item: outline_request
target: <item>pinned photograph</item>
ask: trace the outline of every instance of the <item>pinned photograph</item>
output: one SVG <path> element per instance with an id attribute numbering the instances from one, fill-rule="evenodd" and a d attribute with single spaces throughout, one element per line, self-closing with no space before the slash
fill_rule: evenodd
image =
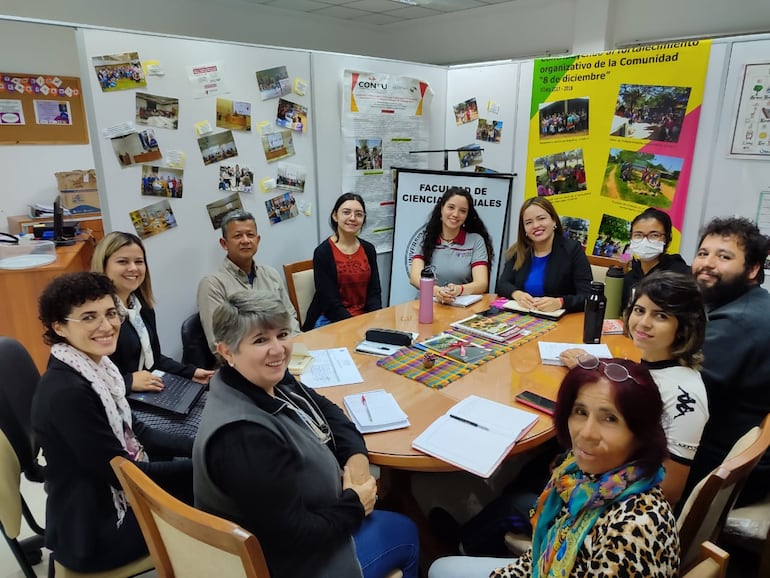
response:
<path id="1" fill-rule="evenodd" d="M 287 163 L 279 163 L 277 167 L 277 173 L 276 186 L 283 189 L 298 192 L 304 192 L 306 176 L 306 167 Z"/>
<path id="2" fill-rule="evenodd" d="M 173 129 L 178 129 L 179 100 L 177 98 L 154 95 L 141 92 L 136 92 L 136 124 L 145 125 L 158 128 Z"/>
<path id="3" fill-rule="evenodd" d="M 606 214 L 603 214 L 598 234 L 593 246 L 592 255 L 597 256 L 620 259 L 629 250 L 631 225 L 630 221 Z"/>
<path id="4" fill-rule="evenodd" d="M 256 77 L 261 99 L 262 100 L 267 100 L 280 97 L 291 92 L 292 86 L 287 70 L 286 66 L 282 66 L 259 71 L 256 72 Z"/>
<path id="5" fill-rule="evenodd" d="M 540 136 L 541 141 L 564 137 L 585 137 L 589 135 L 589 97 L 568 99 L 554 102 L 540 103 L 539 108 Z"/>
<path id="6" fill-rule="evenodd" d="M 251 132 L 251 104 L 247 102 L 235 101 L 222 98 L 216 98 L 216 127 L 238 131 Z"/>
<path id="7" fill-rule="evenodd" d="M 587 244 L 588 233 L 590 225 L 590 220 L 582 218 L 567 216 L 561 216 L 560 220 L 564 231 L 564 235 L 580 243 L 584 251 Z"/>
<path id="8" fill-rule="evenodd" d="M 238 209 L 244 209 L 238 193 L 233 193 L 219 200 L 213 202 L 206 205 L 207 212 L 210 218 L 212 225 L 215 230 L 219 230 L 221 226 L 221 222 L 225 215 L 231 211 Z"/>
<path id="9" fill-rule="evenodd" d="M 472 98 L 453 106 L 456 123 L 458 126 L 464 124 L 471 122 L 474 120 L 478 119 L 478 106 L 475 98 Z"/>
<path id="10" fill-rule="evenodd" d="M 301 133 L 306 131 L 307 125 L 307 108 L 303 106 L 284 99 L 279 99 L 276 121 L 276 125 Z"/>
<path id="11" fill-rule="evenodd" d="M 666 142 L 678 142 L 691 91 L 689 87 L 620 84 L 610 136 Z"/>
<path id="12" fill-rule="evenodd" d="M 273 198 L 265 202 L 266 211 L 271 225 L 279 223 L 295 217 L 299 214 L 295 199 L 291 193 L 287 193 Z"/>
<path id="13" fill-rule="evenodd" d="M 252 171 L 248 167 L 237 165 L 220 165 L 219 190 L 226 191 L 252 192 L 253 188 L 254 176 Z"/>
<path id="14" fill-rule="evenodd" d="M 536 158 L 534 162 L 538 196 L 547 196 L 577 192 L 586 190 L 586 177 L 582 147 Z"/>
<path id="15" fill-rule="evenodd" d="M 162 158 L 156 138 L 152 129 L 147 129 L 139 132 L 131 132 L 111 139 L 112 145 L 121 167 L 126 167 L 137 164 L 150 162 Z"/>
<path id="16" fill-rule="evenodd" d="M 34 107 L 36 123 L 44 125 L 72 125 L 70 106 L 69 102 L 65 101 L 37 100 L 34 100 Z"/>
<path id="17" fill-rule="evenodd" d="M 610 149 L 601 194 L 606 197 L 628 201 L 652 207 L 664 209 L 670 208 L 674 198 L 683 163 L 683 158 L 619 149 Z"/>
<path id="18" fill-rule="evenodd" d="M 356 139 L 356 170 L 377 170 L 382 169 L 382 139 Z"/>
<path id="19" fill-rule="evenodd" d="M 204 165 L 207 165 L 237 156 L 238 152 L 233 137 L 232 131 L 228 130 L 220 133 L 205 135 L 197 139 Z"/>
<path id="20" fill-rule="evenodd" d="M 271 162 L 294 155 L 295 152 L 291 130 L 283 130 L 277 132 L 267 133 L 263 134 L 261 138 L 266 161 Z"/>
<path id="21" fill-rule="evenodd" d="M 168 230 L 177 226 L 177 222 L 170 205 L 166 199 L 129 213 L 130 218 L 138 236 L 142 239 L 146 239 L 153 236 Z"/>
<path id="22" fill-rule="evenodd" d="M 484 119 L 479 119 L 478 122 L 476 134 L 476 139 L 488 142 L 498 143 L 501 141 L 503 122 L 501 121 L 488 120 Z"/>
<path id="23" fill-rule="evenodd" d="M 458 157 L 461 168 L 465 168 L 470 166 L 479 165 L 483 162 L 482 148 L 476 144 L 470 144 L 458 150 Z"/>
<path id="24" fill-rule="evenodd" d="M 142 177 L 141 194 L 145 195 L 178 198 L 181 198 L 183 193 L 183 177 L 184 171 L 180 169 L 148 165 L 142 165 Z"/>
<path id="25" fill-rule="evenodd" d="M 100 85 L 103 92 L 126 90 L 147 87 L 143 69 L 137 52 L 115 54 L 92 57 L 92 62 Z"/>

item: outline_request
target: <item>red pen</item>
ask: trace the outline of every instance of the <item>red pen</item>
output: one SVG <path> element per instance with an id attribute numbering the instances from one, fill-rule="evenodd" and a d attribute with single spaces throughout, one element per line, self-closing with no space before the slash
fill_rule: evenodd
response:
<path id="1" fill-rule="evenodd" d="M 373 422 L 373 418 L 366 399 L 365 395 L 362 395 L 361 398 L 362 403 L 364 406 L 366 410 L 370 422 Z"/>

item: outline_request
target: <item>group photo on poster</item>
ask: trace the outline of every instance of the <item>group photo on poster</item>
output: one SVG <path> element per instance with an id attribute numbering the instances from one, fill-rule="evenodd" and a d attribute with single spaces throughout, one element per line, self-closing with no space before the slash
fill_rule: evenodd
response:
<path id="1" fill-rule="evenodd" d="M 530 114 L 529 141 L 525 197 L 548 196 L 562 216 L 568 216 L 570 225 L 564 233 L 581 242 L 588 254 L 627 261 L 633 257 L 629 252 L 630 224 L 634 217 L 649 207 L 665 211 L 673 222 L 671 250 L 677 249 L 679 244 L 710 48 L 710 41 L 686 41 L 630 48 L 601 53 L 535 60 Z"/>

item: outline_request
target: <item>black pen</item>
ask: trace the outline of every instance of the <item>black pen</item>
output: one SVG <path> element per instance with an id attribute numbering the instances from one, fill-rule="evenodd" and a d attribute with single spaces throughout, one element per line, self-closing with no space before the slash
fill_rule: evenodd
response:
<path id="1" fill-rule="evenodd" d="M 449 414 L 449 417 L 477 428 L 481 429 L 485 431 L 491 431 L 487 427 L 467 419 L 457 416 L 453 414 Z"/>

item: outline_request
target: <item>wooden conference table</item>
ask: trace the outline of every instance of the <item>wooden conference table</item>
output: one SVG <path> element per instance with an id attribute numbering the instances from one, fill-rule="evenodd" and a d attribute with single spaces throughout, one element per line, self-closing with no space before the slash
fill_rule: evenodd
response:
<path id="1" fill-rule="evenodd" d="M 348 348 L 364 380 L 361 384 L 323 388 L 318 392 L 343 407 L 344 395 L 383 388 L 392 393 L 409 418 L 411 426 L 404 429 L 365 435 L 371 463 L 396 469 L 414 471 L 455 471 L 455 467 L 411 448 L 412 441 L 431 423 L 459 401 L 473 394 L 539 414 L 536 410 L 519 404 L 513 399 L 520 391 L 528 389 L 554 400 L 561 381 L 566 372 L 565 367 L 541 365 L 536 339 L 522 345 L 474 370 L 439 391 L 375 365 L 379 357 L 355 352 L 355 345 L 364 338 L 366 330 L 373 328 L 386 328 L 419 333 L 418 340 L 424 340 L 447 329 L 450 323 L 486 309 L 494 299 L 494 295 L 485 295 L 481 301 L 467 308 L 435 304 L 433 324 L 418 324 L 418 301 L 413 301 L 355 317 L 301 334 L 295 340 L 307 345 L 310 350 L 343 347 Z M 540 337 L 544 341 L 582 343 L 583 313 L 566 314 L 557 322 L 557 326 Z M 550 416 L 540 412 L 541 417 L 534 426 L 512 449 L 511 456 L 535 448 L 555 435 Z M 601 340 L 609 346 L 613 356 L 638 360 L 639 356 L 629 339 L 620 335 L 607 335 Z"/>

